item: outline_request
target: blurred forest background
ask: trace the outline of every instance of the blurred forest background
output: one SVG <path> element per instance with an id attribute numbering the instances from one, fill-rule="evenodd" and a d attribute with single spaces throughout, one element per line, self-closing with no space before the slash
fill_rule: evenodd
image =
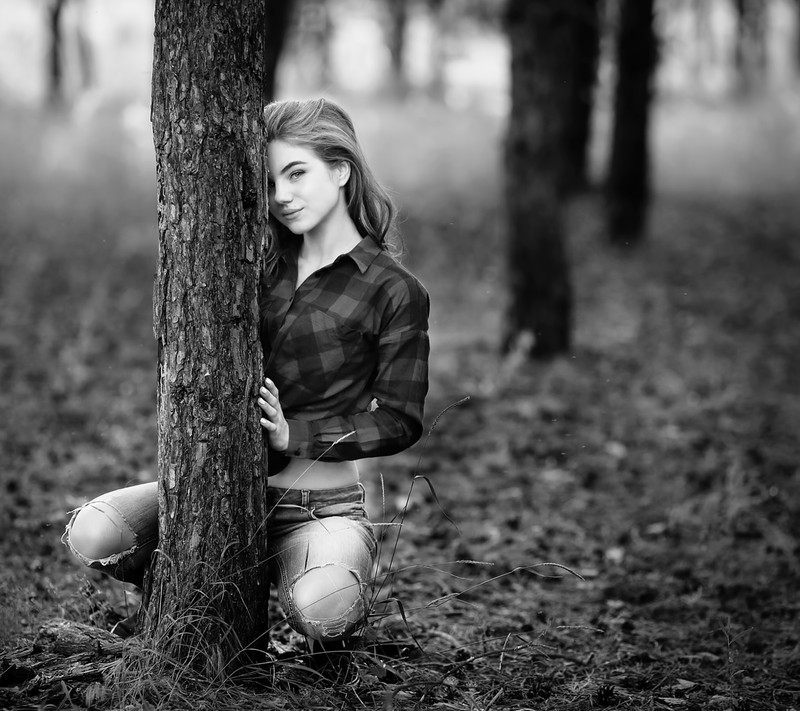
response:
<path id="1" fill-rule="evenodd" d="M 428 655 L 393 661 L 397 677 L 370 668 L 360 680 L 381 706 L 387 692 L 400 708 L 677 708 L 800 709 L 800 485 L 798 469 L 800 305 L 800 5 L 797 0 L 656 0 L 656 61 L 649 118 L 646 216 L 634 240 L 617 240 L 608 213 L 621 0 L 602 2 L 585 184 L 554 200 L 570 295 L 569 341 L 548 358 L 537 358 L 529 337 L 507 338 L 514 267 L 507 189 L 513 191 L 505 152 L 512 113 L 512 43 L 500 0 L 295 0 L 273 87 L 278 99 L 323 95 L 340 101 L 352 114 L 375 173 L 389 186 L 400 208 L 406 262 L 432 292 L 430 435 L 408 453 L 365 467 L 378 519 L 406 510 L 403 531 L 386 545 L 395 551 L 395 590 L 410 614 L 405 622 L 390 613 L 376 621 L 380 637 L 398 639 L 412 631 Z M 0 537 L 0 706 L 9 708 L 20 689 L 65 709 L 103 703 L 96 678 L 16 674 L 41 622 L 56 615 L 108 627 L 125 612 L 125 593 L 109 581 L 79 569 L 58 541 L 69 510 L 107 489 L 154 479 L 156 467 L 155 346 L 152 329 L 152 291 L 158 245 L 155 166 L 149 114 L 154 4 L 149 0 L 0 0 L 0 512 L 5 525 Z M 582 576 L 539 577 L 516 568 L 546 561 L 567 565 Z M 425 486 L 410 481 L 415 472 L 431 479 L 438 501 Z"/>

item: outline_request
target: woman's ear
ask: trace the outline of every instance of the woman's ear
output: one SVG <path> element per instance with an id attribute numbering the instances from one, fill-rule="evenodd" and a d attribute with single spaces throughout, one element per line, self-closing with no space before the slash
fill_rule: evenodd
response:
<path id="1" fill-rule="evenodd" d="M 344 160 L 337 163 L 336 170 L 338 178 L 338 184 L 340 188 L 346 185 L 349 179 L 351 171 L 351 167 L 349 162 Z"/>

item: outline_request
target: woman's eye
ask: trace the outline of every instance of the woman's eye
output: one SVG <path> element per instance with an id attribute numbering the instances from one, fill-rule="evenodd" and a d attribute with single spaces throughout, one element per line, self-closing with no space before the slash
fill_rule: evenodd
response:
<path id="1" fill-rule="evenodd" d="M 293 171 L 290 175 L 291 180 L 295 180 L 301 176 L 302 176 L 304 171 L 303 171 L 297 170 L 299 171 Z"/>

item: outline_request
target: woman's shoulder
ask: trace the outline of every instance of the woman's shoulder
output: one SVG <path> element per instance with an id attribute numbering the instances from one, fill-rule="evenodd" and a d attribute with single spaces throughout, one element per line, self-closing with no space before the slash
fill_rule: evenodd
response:
<path id="1" fill-rule="evenodd" d="M 427 290 L 422 281 L 394 256 L 383 249 L 376 257 L 373 263 L 375 277 L 385 289 L 392 293 L 403 294 L 428 301 L 429 297 Z"/>
<path id="2" fill-rule="evenodd" d="M 426 330 L 430 311 L 430 299 L 427 289 L 415 275 L 392 255 L 383 251 L 375 259 L 370 268 L 373 283 L 377 289 L 376 297 L 373 303 L 374 308 L 386 318 L 396 323 L 415 324 L 415 328 Z"/>

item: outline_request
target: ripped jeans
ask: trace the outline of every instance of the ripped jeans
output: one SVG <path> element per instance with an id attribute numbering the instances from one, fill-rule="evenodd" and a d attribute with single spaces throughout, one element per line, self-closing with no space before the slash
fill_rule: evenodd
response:
<path id="1" fill-rule="evenodd" d="M 377 550 L 376 540 L 364 506 L 364 490 L 361 484 L 336 489 L 310 490 L 268 488 L 268 556 L 271 577 L 289 624 L 303 635 L 321 641 L 333 641 L 347 637 L 364 625 L 368 612 L 366 594 L 372 576 Z M 122 581 L 141 586 L 150 559 L 158 544 L 158 517 L 157 484 L 153 482 L 116 490 L 100 496 L 74 511 L 62 539 L 76 557 L 87 566 L 100 570 Z"/>

